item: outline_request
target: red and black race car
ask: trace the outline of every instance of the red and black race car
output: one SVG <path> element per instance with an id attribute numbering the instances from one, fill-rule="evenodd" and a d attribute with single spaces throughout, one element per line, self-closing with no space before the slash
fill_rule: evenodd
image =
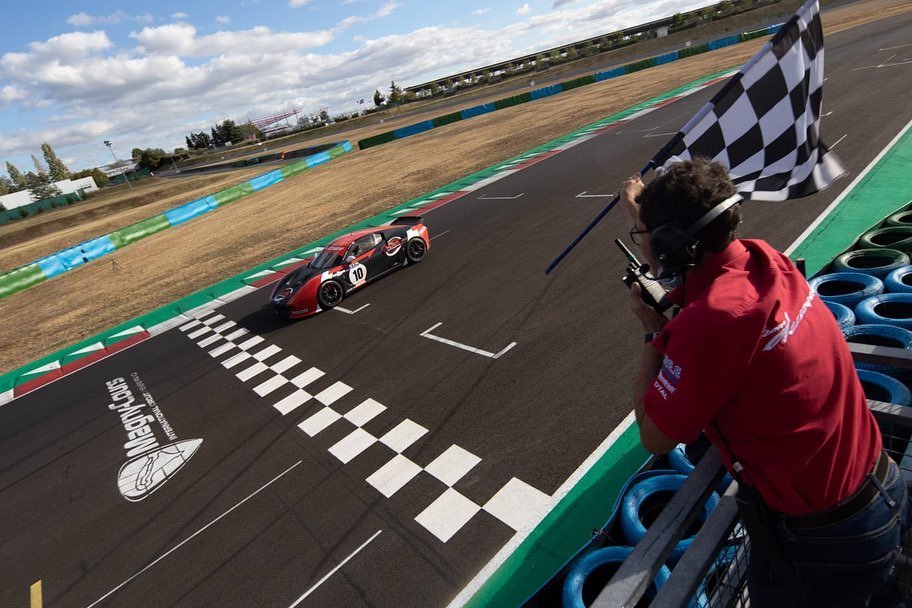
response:
<path id="1" fill-rule="evenodd" d="M 359 230 L 335 239 L 328 245 L 308 264 L 291 271 L 274 288 L 270 300 L 277 315 L 288 318 L 299 318 L 309 316 L 338 305 L 346 295 L 370 282 L 410 263 L 420 262 L 431 246 L 427 228 L 421 223 L 422 217 L 399 217 L 389 225 Z"/>

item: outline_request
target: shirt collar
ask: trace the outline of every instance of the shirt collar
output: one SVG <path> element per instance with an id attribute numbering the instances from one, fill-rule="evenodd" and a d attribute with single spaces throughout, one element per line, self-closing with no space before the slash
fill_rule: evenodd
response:
<path id="1" fill-rule="evenodd" d="M 684 301 L 685 289 L 690 301 L 717 277 L 722 274 L 724 266 L 743 254 L 747 253 L 747 249 L 740 240 L 733 240 L 724 250 L 704 258 L 692 269 L 685 273 L 678 286 L 668 294 L 669 299 L 675 304 L 682 307 L 689 303 Z"/>

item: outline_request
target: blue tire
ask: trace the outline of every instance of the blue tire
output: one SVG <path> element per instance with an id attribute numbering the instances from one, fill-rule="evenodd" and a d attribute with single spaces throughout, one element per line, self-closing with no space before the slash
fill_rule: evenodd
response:
<path id="1" fill-rule="evenodd" d="M 833 271 L 838 272 L 855 272 L 873 275 L 882 279 L 895 269 L 910 263 L 909 255 L 899 250 L 890 248 L 867 248 L 854 250 L 842 254 L 833 261 Z"/>
<path id="2" fill-rule="evenodd" d="M 636 545 L 646 533 L 647 529 L 643 522 L 641 513 L 648 500 L 654 500 L 664 494 L 674 494 L 682 485 L 686 479 L 686 475 L 674 474 L 650 476 L 629 488 L 622 501 L 620 519 L 622 532 L 627 542 L 632 545 Z M 669 564 L 677 562 L 684 553 L 693 540 L 692 536 L 680 540 L 672 551 L 668 559 Z M 696 524 L 701 526 L 718 503 L 719 497 L 714 491 L 706 501 L 703 511 L 697 518 Z"/>
<path id="3" fill-rule="evenodd" d="M 883 226 L 912 226 L 912 210 L 905 210 L 893 214 L 886 219 Z"/>
<path id="4" fill-rule="evenodd" d="M 686 444 L 679 444 L 667 454 L 670 466 L 677 472 L 684 475 L 689 475 L 695 468 L 686 451 L 687 447 Z M 724 493 L 733 480 L 732 476 L 726 472 L 715 491 L 720 495 Z"/>
<path id="5" fill-rule="evenodd" d="M 901 382 L 887 375 L 874 371 L 858 369 L 857 373 L 864 389 L 865 395 L 869 399 L 905 406 L 912 406 L 912 392 Z"/>
<path id="6" fill-rule="evenodd" d="M 884 280 L 884 291 L 887 293 L 907 293 L 912 292 L 912 265 L 908 265 L 899 268 L 891 272 Z"/>
<path id="7" fill-rule="evenodd" d="M 908 350 L 912 350 L 912 331 L 892 325 L 867 323 L 853 326 L 843 332 L 846 339 L 849 343 L 866 344 L 876 346 L 884 346 Z M 901 380 L 908 378 L 910 370 L 888 365 L 871 363 L 855 362 L 855 368 L 879 372 Z"/>
<path id="8" fill-rule="evenodd" d="M 811 287 L 824 302 L 835 302 L 851 308 L 864 299 L 882 293 L 884 288 L 883 283 L 880 279 L 871 275 L 857 272 L 839 272 L 817 276 L 811 279 L 809 283 Z"/>
<path id="9" fill-rule="evenodd" d="M 858 249 L 879 248 L 888 248 L 898 250 L 907 254 L 912 250 L 912 226 L 886 226 L 888 227 L 877 228 L 864 233 L 860 238 L 858 244 Z"/>
<path id="10" fill-rule="evenodd" d="M 832 301 L 824 300 L 824 303 L 834 316 L 841 330 L 845 333 L 846 330 L 854 325 L 856 320 L 855 315 L 851 308 L 842 304 Z"/>
<path id="11" fill-rule="evenodd" d="M 912 330 L 912 293 L 893 293 L 891 294 L 882 294 L 866 298 L 855 305 L 854 310 L 857 324 L 881 324 L 892 325 Z"/>
<path id="12" fill-rule="evenodd" d="M 583 556 L 571 569 L 567 575 L 563 586 L 562 601 L 563 608 L 584 608 L 595 598 L 584 598 L 584 587 L 586 582 L 595 571 L 605 566 L 622 563 L 633 551 L 633 547 L 617 546 L 612 546 L 593 551 Z M 656 591 L 663 586 L 671 574 L 669 568 L 663 565 L 653 579 L 654 590 L 647 591 L 647 597 L 654 596 Z M 596 596 L 599 590 L 594 590 Z M 599 577 L 600 581 L 605 579 Z"/>

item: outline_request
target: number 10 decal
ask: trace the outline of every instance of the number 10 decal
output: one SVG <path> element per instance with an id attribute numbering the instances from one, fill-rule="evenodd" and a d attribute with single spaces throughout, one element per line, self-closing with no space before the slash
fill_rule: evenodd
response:
<path id="1" fill-rule="evenodd" d="M 349 268 L 349 280 L 355 287 L 365 282 L 367 274 L 367 268 L 362 264 L 355 264 Z"/>

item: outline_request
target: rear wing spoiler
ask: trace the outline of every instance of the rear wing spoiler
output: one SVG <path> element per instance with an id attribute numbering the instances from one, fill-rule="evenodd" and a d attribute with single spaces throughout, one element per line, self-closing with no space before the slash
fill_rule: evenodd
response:
<path id="1" fill-rule="evenodd" d="M 396 226 L 405 225 L 412 226 L 417 224 L 422 223 L 423 217 L 421 216 L 405 216 L 397 218 L 391 222 L 390 226 Z"/>

